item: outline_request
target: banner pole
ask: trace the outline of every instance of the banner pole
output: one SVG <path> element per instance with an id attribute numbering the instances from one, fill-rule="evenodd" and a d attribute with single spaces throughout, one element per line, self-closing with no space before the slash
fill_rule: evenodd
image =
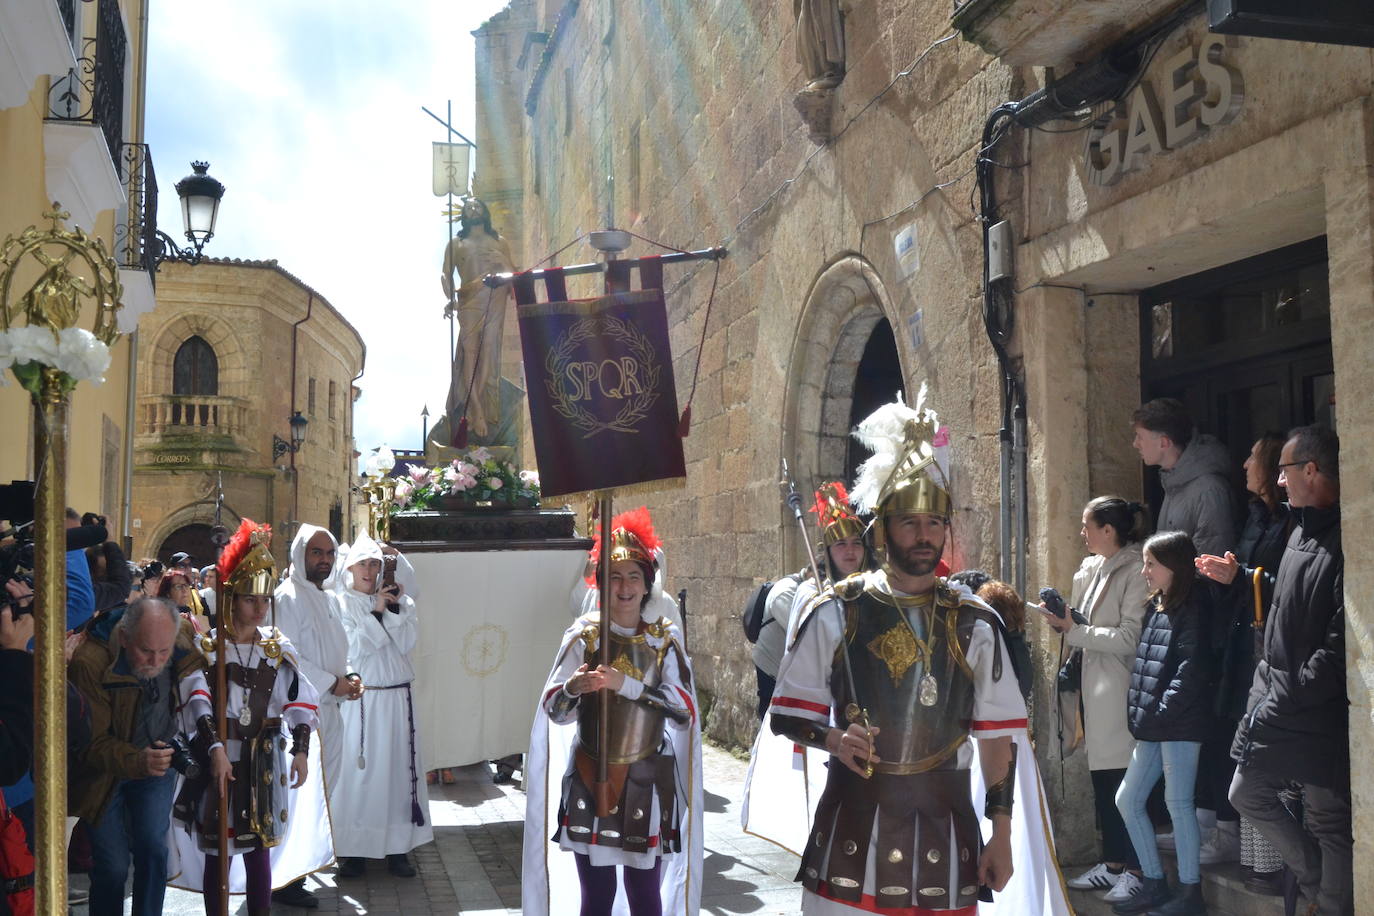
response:
<path id="1" fill-rule="evenodd" d="M 610 491 L 603 491 L 598 497 L 600 540 L 601 546 L 598 559 L 599 621 L 598 665 L 611 665 L 610 642 L 610 618 L 609 605 L 612 523 L 612 497 Z M 598 746 L 596 784 L 593 791 L 598 817 L 608 817 L 613 803 L 608 767 L 611 695 L 608 689 L 603 688 L 598 693 Z"/>

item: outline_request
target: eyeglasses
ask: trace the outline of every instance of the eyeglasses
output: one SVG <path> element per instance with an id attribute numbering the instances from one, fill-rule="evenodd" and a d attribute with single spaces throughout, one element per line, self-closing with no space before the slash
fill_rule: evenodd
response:
<path id="1" fill-rule="evenodd" d="M 1277 468 L 1281 470 L 1288 467 L 1302 466 L 1311 463 L 1315 463 L 1310 459 L 1305 460 L 1301 460 L 1285 463 L 1278 463 Z"/>

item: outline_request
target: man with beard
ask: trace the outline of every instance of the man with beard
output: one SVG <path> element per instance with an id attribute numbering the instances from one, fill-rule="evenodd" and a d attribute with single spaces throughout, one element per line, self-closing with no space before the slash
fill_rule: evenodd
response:
<path id="1" fill-rule="evenodd" d="M 798 877 L 804 886 L 802 913 L 830 916 L 866 911 L 975 913 L 988 891 L 1003 891 L 1014 871 L 1012 826 L 1018 751 L 1014 737 L 1025 732 L 1026 713 L 995 613 L 962 588 L 935 575 L 949 535 L 951 503 L 942 453 L 945 439 L 933 412 L 897 403 L 882 407 L 859 427 L 858 437 L 876 453 L 860 470 L 852 495 L 857 512 L 873 512 L 872 541 L 885 558 L 881 569 L 849 578 L 826 589 L 806 608 L 795 640 L 781 666 L 770 719 L 773 733 L 798 744 L 822 749 L 833 757 L 807 838 Z M 1011 897 L 1012 912 L 1062 913 L 1068 909 L 1052 901 Z M 980 814 L 974 804 L 974 782 L 987 786 Z"/>
<path id="2" fill-rule="evenodd" d="M 177 732 L 176 718 L 189 706 L 190 719 L 212 729 L 213 719 L 202 654 L 194 648 L 195 629 L 164 599 L 142 598 L 95 621 L 69 665 L 69 678 L 90 703 L 93 736 L 89 745 L 71 764 L 70 811 L 88 822 L 92 847 L 90 910 L 91 914 L 122 914 L 123 896 L 131 858 L 134 872 L 133 914 L 161 914 L 168 869 L 167 833 L 176 778 L 169 741 Z M 215 744 L 210 754 L 224 755 L 223 745 Z"/>
<path id="3" fill-rule="evenodd" d="M 338 543 L 329 530 L 303 523 L 291 543 L 289 576 L 274 592 L 277 626 L 292 643 L 298 654 L 300 669 L 321 697 L 318 712 L 323 772 L 327 792 L 336 784 L 342 771 L 343 753 L 341 703 L 362 696 L 363 680 L 348 667 L 348 639 L 336 609 L 334 591 L 327 585 L 335 566 Z M 273 892 L 272 901 L 307 908 L 318 908 L 318 901 L 304 886 L 303 878 Z"/>

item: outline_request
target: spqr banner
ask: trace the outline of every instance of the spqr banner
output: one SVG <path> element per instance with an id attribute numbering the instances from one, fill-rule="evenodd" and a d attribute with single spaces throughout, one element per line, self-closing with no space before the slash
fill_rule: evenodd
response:
<path id="1" fill-rule="evenodd" d="M 532 284 L 517 283 L 518 316 L 530 406 L 533 437 L 543 495 L 552 496 L 670 480 L 685 477 L 682 442 L 677 430 L 677 401 L 662 289 L 614 292 L 596 299 L 566 300 L 561 279 L 549 278 L 551 302 L 530 302 Z"/>

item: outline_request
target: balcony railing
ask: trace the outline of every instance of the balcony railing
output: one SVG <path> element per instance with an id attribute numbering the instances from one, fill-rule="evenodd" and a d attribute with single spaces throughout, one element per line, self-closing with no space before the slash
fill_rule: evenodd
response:
<path id="1" fill-rule="evenodd" d="M 102 129 L 113 162 L 118 160 L 120 146 L 123 140 L 123 126 L 127 40 L 117 0 L 97 0 L 96 36 L 82 39 L 76 67 L 68 71 L 67 75 L 53 80 L 50 88 L 48 118 L 56 121 L 89 123 Z M 75 23 L 75 8 L 71 12 Z"/>
<path id="2" fill-rule="evenodd" d="M 115 234 L 117 257 L 121 266 L 134 269 L 146 269 L 155 284 L 156 276 L 156 255 L 160 248 L 157 238 L 158 187 L 150 149 L 147 144 L 126 143 L 121 145 L 117 164 L 126 193 L 127 211 L 122 224 L 116 227 Z"/>
<path id="3" fill-rule="evenodd" d="M 137 429 L 140 436 L 164 437 L 222 437 L 235 438 L 244 434 L 247 428 L 248 410 L 246 400 L 234 397 L 199 395 L 152 395 L 140 397 Z"/>

